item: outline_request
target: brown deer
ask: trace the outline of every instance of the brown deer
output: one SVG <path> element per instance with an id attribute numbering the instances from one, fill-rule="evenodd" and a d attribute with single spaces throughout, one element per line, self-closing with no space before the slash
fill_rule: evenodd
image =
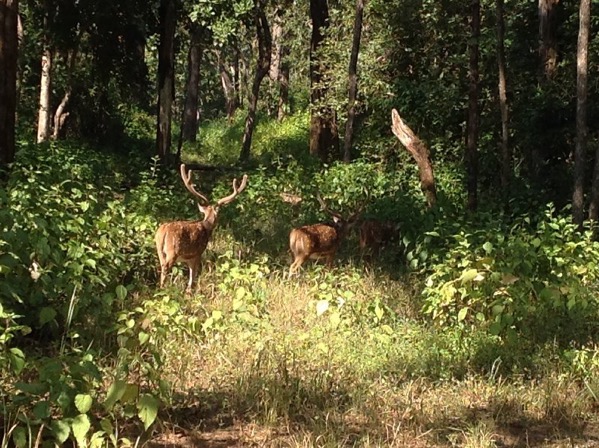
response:
<path id="1" fill-rule="evenodd" d="M 186 172 L 185 164 L 181 164 L 180 171 L 183 182 L 189 192 L 193 194 L 198 200 L 199 211 L 204 214 L 204 219 L 195 221 L 177 221 L 164 223 L 157 230 L 155 240 L 161 269 L 160 286 L 163 287 L 168 274 L 177 261 L 183 261 L 189 266 L 189 276 L 188 291 L 191 291 L 195 278 L 199 272 L 201 257 L 206 248 L 216 224 L 219 210 L 221 206 L 231 203 L 245 188 L 247 184 L 248 176 L 244 175 L 239 186 L 236 179 L 233 180 L 233 193 L 217 201 L 214 205 L 210 205 L 210 201 L 203 195 L 196 191 L 191 181 L 192 171 Z"/>
<path id="2" fill-rule="evenodd" d="M 367 219 L 362 222 L 359 229 L 359 245 L 363 255 L 368 251 L 373 255 L 377 255 L 382 247 L 386 244 L 396 239 L 399 235 L 399 224 L 389 221 L 384 221 L 373 219 Z"/>
<path id="3" fill-rule="evenodd" d="M 344 219 L 342 215 L 330 209 L 322 199 L 318 195 L 317 198 L 322 208 L 333 217 L 333 223 L 322 223 L 304 226 L 292 229 L 289 238 L 290 247 L 294 260 L 290 267 L 289 274 L 290 276 L 299 270 L 302 264 L 309 259 L 317 259 L 324 258 L 329 266 L 332 265 L 335 256 L 340 244 L 361 213 L 361 209 L 351 215 L 348 219 Z"/>

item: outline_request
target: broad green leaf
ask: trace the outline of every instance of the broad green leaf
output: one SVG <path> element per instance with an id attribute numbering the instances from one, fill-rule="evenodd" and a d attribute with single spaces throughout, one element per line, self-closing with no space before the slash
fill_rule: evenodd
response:
<path id="1" fill-rule="evenodd" d="M 93 401 L 92 397 L 88 394 L 77 394 L 74 399 L 75 405 L 78 411 L 82 414 L 84 414 L 88 412 L 91 408 Z"/>
<path id="2" fill-rule="evenodd" d="M 238 300 L 240 300 L 244 298 L 246 294 L 246 289 L 242 286 L 241 286 L 237 288 L 235 294 L 235 298 Z"/>
<path id="3" fill-rule="evenodd" d="M 107 446 L 106 441 L 106 435 L 104 431 L 98 431 L 94 433 L 93 433 L 89 443 L 89 448 L 102 448 L 106 446 Z"/>
<path id="4" fill-rule="evenodd" d="M 383 308 L 380 307 L 378 303 L 375 307 L 375 314 L 378 320 L 381 320 L 384 314 L 384 312 Z"/>
<path id="5" fill-rule="evenodd" d="M 144 394 L 140 399 L 138 405 L 138 415 L 141 420 L 144 424 L 144 428 L 147 430 L 150 425 L 154 422 L 157 416 L 158 411 L 159 401 L 153 396 L 148 394 Z"/>
<path id="6" fill-rule="evenodd" d="M 132 403 L 136 401 L 139 395 L 139 386 L 135 384 L 129 383 L 126 387 L 124 392 L 121 398 L 121 402 L 125 404 L 126 403 Z"/>
<path id="7" fill-rule="evenodd" d="M 499 335 L 499 334 L 501 331 L 501 324 L 497 322 L 495 322 L 491 324 L 489 328 L 489 332 L 493 335 Z"/>
<path id="8" fill-rule="evenodd" d="M 55 309 L 51 307 L 43 307 L 40 311 L 39 316 L 39 320 L 40 326 L 42 326 L 47 323 L 55 319 L 57 313 Z"/>
<path id="9" fill-rule="evenodd" d="M 468 311 L 468 307 L 464 307 L 459 311 L 458 316 L 458 320 L 459 322 L 464 320 L 466 318 Z"/>
<path id="10" fill-rule="evenodd" d="M 317 316 L 319 316 L 321 315 L 328 310 L 329 306 L 329 302 L 326 300 L 321 300 L 317 302 L 316 307 Z"/>
<path id="11" fill-rule="evenodd" d="M 9 355 L 12 369 L 14 373 L 18 375 L 21 372 L 25 365 L 25 356 L 23 352 L 17 347 L 10 348 Z"/>
<path id="12" fill-rule="evenodd" d="M 72 423 L 71 423 L 73 434 L 79 446 L 84 446 L 86 441 L 86 436 L 91 426 L 89 418 L 86 414 L 80 414 L 72 420 Z"/>
<path id="13" fill-rule="evenodd" d="M 121 398 L 125 392 L 127 386 L 127 382 L 120 380 L 116 380 L 110 387 L 107 393 L 107 397 L 104 401 L 104 405 L 107 410 L 111 410 L 111 409 L 117 401 L 121 399 Z"/>
<path id="14" fill-rule="evenodd" d="M 126 288 L 122 285 L 118 285 L 116 288 L 116 294 L 118 299 L 120 300 L 124 300 L 127 295 L 128 292 Z"/>
<path id="15" fill-rule="evenodd" d="M 54 436 L 57 442 L 61 445 L 67 440 L 69 436 L 71 431 L 69 423 L 64 420 L 55 420 L 51 422 L 51 429 Z"/>
<path id="16" fill-rule="evenodd" d="M 141 331 L 140 331 L 138 335 L 138 338 L 140 345 L 143 345 L 149 340 L 150 336 L 148 333 Z"/>
<path id="17" fill-rule="evenodd" d="M 475 269 L 466 269 L 461 275 L 459 279 L 460 280 L 464 283 L 474 280 L 477 276 L 479 272 Z"/>
<path id="18" fill-rule="evenodd" d="M 489 242 L 485 242 L 482 247 L 488 255 L 489 254 L 492 252 L 493 248 L 493 244 Z"/>
<path id="19" fill-rule="evenodd" d="M 50 415 L 50 403 L 45 400 L 37 402 L 33 408 L 33 413 L 34 415 L 37 419 L 42 420 L 47 419 Z"/>
<path id="20" fill-rule="evenodd" d="M 16 448 L 25 448 L 27 445 L 27 434 L 25 428 L 24 428 L 20 426 L 16 428 L 15 429 L 12 434 L 12 438 Z"/>

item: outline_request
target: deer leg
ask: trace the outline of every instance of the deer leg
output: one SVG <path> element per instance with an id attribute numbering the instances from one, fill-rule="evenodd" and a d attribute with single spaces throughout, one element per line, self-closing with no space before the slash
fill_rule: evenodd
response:
<path id="1" fill-rule="evenodd" d="M 289 276 L 291 277 L 294 273 L 298 271 L 307 258 L 306 256 L 300 255 L 296 255 L 293 262 L 290 267 L 289 272 Z"/>
<path id="2" fill-rule="evenodd" d="M 176 261 L 176 259 L 164 259 L 166 260 L 161 260 L 161 267 L 160 288 L 164 287 L 164 284 L 166 280 L 167 275 L 169 274 Z"/>
<path id="3" fill-rule="evenodd" d="M 193 289 L 193 285 L 196 278 L 199 274 L 201 268 L 201 264 L 199 256 L 198 258 L 193 259 L 188 261 L 189 273 L 189 280 L 188 284 L 187 291 L 191 293 Z"/>

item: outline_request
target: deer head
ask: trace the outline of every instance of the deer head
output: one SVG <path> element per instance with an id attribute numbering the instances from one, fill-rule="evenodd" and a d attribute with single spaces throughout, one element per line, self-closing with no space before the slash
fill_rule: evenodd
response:
<path id="1" fill-rule="evenodd" d="M 291 275 L 299 270 L 301 266 L 306 260 L 324 258 L 329 265 L 332 265 L 336 253 L 342 241 L 361 213 L 361 208 L 356 212 L 346 219 L 339 213 L 330 209 L 320 196 L 316 196 L 323 209 L 333 217 L 333 223 L 320 223 L 292 229 L 289 238 L 290 247 L 294 260 L 290 267 L 289 273 Z"/>
<path id="2" fill-rule="evenodd" d="M 369 251 L 374 255 L 378 254 L 382 246 L 397 238 L 399 230 L 399 224 L 389 221 L 384 221 L 373 219 L 369 219 L 362 222 L 359 229 L 359 242 L 360 248 L 363 254 L 367 251 Z"/>
<path id="3" fill-rule="evenodd" d="M 175 221 L 162 224 L 156 232 L 155 240 L 161 269 L 160 286 L 163 287 L 166 277 L 176 262 L 181 260 L 189 266 L 189 277 L 188 290 L 191 290 L 195 279 L 199 271 L 201 257 L 206 248 L 211 236 L 212 232 L 216 225 L 218 213 L 221 206 L 228 204 L 234 200 L 238 194 L 244 190 L 247 184 L 248 176 L 244 175 L 239 186 L 237 179 L 233 180 L 233 192 L 211 205 L 209 200 L 195 189 L 191 181 L 192 171 L 187 171 L 185 165 L 181 164 L 180 171 L 181 177 L 186 188 L 198 201 L 199 210 L 203 213 L 205 219 L 194 221 Z"/>

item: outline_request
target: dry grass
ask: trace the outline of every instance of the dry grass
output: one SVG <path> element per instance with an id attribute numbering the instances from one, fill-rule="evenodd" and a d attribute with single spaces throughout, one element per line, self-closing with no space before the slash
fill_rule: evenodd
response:
<path id="1" fill-rule="evenodd" d="M 174 332 L 163 344 L 163 374 L 173 385 L 175 397 L 161 416 L 163 427 L 149 446 L 179 446 L 364 447 L 524 447 L 599 446 L 594 394 L 572 375 L 561 372 L 558 366 L 537 376 L 498 371 L 488 364 L 487 369 L 459 368 L 462 346 L 452 349 L 452 336 L 430 329 L 418 314 L 413 285 L 398 282 L 382 270 L 346 266 L 328 270 L 312 264 L 297 278 L 287 280 L 283 263 L 273 271 L 271 262 L 235 262 L 240 253 L 233 252 L 212 265 L 208 254 L 208 267 L 202 275 L 198 294 L 183 296 L 183 274 L 168 293 L 180 300 L 183 313 L 202 322 L 216 311 L 222 314 L 221 326 L 195 332 Z M 245 290 L 246 311 L 234 310 L 234 301 L 240 287 Z M 328 296 L 331 307 L 319 315 L 316 304 Z M 253 263 L 259 265 L 253 273 L 246 267 Z M 435 365 L 438 358 L 444 365 Z"/>

